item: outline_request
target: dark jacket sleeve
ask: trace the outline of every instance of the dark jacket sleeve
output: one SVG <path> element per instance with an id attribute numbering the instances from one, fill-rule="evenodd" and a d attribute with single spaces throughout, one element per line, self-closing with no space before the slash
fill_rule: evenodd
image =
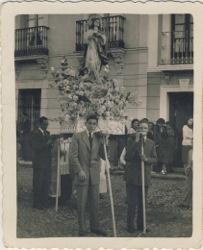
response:
<path id="1" fill-rule="evenodd" d="M 75 174 L 79 173 L 82 169 L 81 165 L 79 161 L 79 152 L 78 137 L 76 133 L 74 136 L 73 134 L 72 140 L 70 146 L 70 162 L 72 169 Z"/>

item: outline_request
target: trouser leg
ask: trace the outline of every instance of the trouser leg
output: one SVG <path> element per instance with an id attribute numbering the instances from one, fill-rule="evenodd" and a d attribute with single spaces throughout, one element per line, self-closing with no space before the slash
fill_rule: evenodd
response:
<path id="1" fill-rule="evenodd" d="M 98 229 L 99 227 L 99 218 L 98 214 L 99 208 L 99 185 L 90 185 L 89 190 L 88 203 L 89 207 L 90 219 L 90 229 L 93 230 Z"/>
<path id="2" fill-rule="evenodd" d="M 188 206 L 192 206 L 192 169 L 186 178 L 186 182 L 185 195 L 183 202 L 184 205 Z"/>
<path id="3" fill-rule="evenodd" d="M 79 231 L 84 231 L 86 230 L 85 215 L 87 201 L 88 191 L 88 185 L 84 185 L 86 186 L 76 186 L 77 192 L 77 205 L 78 219 Z"/>
<path id="4" fill-rule="evenodd" d="M 41 169 L 35 168 L 33 168 L 33 206 L 36 207 L 42 206 L 41 201 L 41 192 L 42 186 L 41 173 Z"/>
<path id="5" fill-rule="evenodd" d="M 128 184 L 126 185 L 127 193 L 127 202 L 128 206 L 127 211 L 127 225 L 128 229 L 134 229 L 134 222 L 136 210 L 137 202 L 137 192 L 136 187 L 137 186 Z"/>
<path id="6" fill-rule="evenodd" d="M 41 196 L 40 194 L 41 200 L 41 205 L 42 203 L 44 207 L 48 207 L 49 205 L 49 192 L 50 176 L 50 169 L 46 168 L 41 171 Z"/>
<path id="7" fill-rule="evenodd" d="M 65 201 L 70 200 L 72 193 L 72 180 L 70 175 L 68 174 L 66 175 L 62 175 L 61 178 L 61 201 L 63 202 L 67 202 Z"/>

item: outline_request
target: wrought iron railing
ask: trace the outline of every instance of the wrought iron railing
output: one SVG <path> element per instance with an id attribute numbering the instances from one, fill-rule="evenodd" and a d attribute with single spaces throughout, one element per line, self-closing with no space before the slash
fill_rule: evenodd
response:
<path id="1" fill-rule="evenodd" d="M 112 16 L 102 17 L 101 25 L 102 31 L 106 34 L 107 38 L 107 48 L 124 48 L 124 22 L 125 18 L 122 16 L 118 15 L 116 16 Z M 84 49 L 85 46 L 84 35 L 88 28 L 87 21 L 88 20 L 78 20 L 80 21 L 76 21 L 76 51 L 80 51 Z"/>
<path id="2" fill-rule="evenodd" d="M 175 31 L 173 32 L 162 32 L 161 41 L 161 57 L 160 64 L 192 64 L 193 62 L 193 37 L 189 36 L 189 32 Z"/>
<path id="3" fill-rule="evenodd" d="M 18 29 L 15 32 L 15 56 L 18 57 L 23 56 L 42 55 L 40 54 L 48 55 L 48 27 L 44 26 L 38 26 L 36 27 L 32 27 L 28 28 Z"/>

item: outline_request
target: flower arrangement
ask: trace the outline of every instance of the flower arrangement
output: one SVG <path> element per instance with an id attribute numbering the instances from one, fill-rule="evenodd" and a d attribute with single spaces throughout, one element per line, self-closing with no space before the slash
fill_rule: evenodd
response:
<path id="1" fill-rule="evenodd" d="M 115 79 L 108 78 L 109 69 L 108 64 L 101 75 L 100 84 L 96 82 L 91 80 L 87 75 L 88 69 L 84 69 L 77 71 L 68 65 L 67 58 L 64 57 L 61 62 L 60 69 L 56 71 L 54 67 L 51 68 L 55 83 L 54 85 L 59 91 L 59 97 L 62 113 L 64 114 L 65 120 L 69 120 L 76 121 L 78 118 L 83 117 L 90 113 L 95 113 L 102 119 L 119 120 L 124 116 L 124 112 L 126 107 L 128 103 L 136 102 L 136 98 L 134 94 L 129 92 L 126 92 L 124 87 L 120 87 L 118 81 Z"/>

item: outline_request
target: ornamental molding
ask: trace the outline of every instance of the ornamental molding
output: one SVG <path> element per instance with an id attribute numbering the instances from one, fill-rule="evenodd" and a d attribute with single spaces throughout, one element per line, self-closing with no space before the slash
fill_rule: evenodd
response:
<path id="1" fill-rule="evenodd" d="M 40 68 L 43 70 L 48 71 L 48 57 L 44 57 L 42 58 L 37 58 L 36 61 L 38 65 L 39 63 Z"/>
<path id="2" fill-rule="evenodd" d="M 123 74 L 124 64 L 124 59 L 126 52 L 124 49 L 111 49 L 109 53 L 108 52 L 108 56 L 110 63 L 112 63 L 114 65 L 116 72 L 116 74 L 121 75 Z"/>

